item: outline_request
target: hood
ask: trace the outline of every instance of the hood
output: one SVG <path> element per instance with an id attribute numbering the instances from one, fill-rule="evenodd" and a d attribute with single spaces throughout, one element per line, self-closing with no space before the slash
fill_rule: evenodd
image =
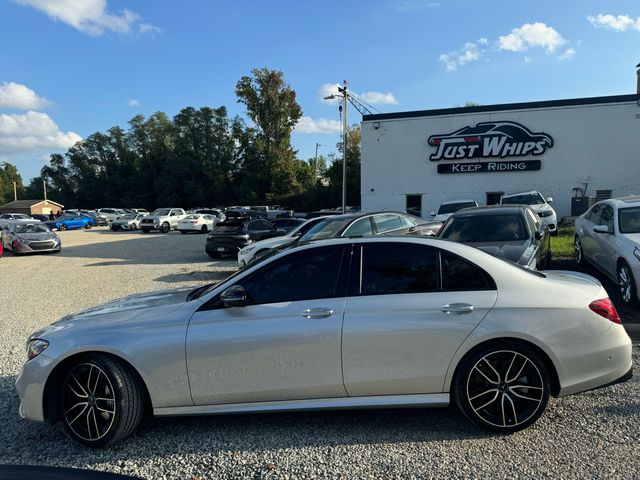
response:
<path id="1" fill-rule="evenodd" d="M 53 232 L 43 232 L 41 233 L 29 233 L 17 234 L 17 237 L 21 239 L 29 242 L 33 241 L 37 241 L 54 240 L 58 238 Z"/>
<path id="2" fill-rule="evenodd" d="M 530 240 L 524 240 L 522 241 L 512 241 L 500 243 L 490 242 L 492 243 L 482 242 L 466 243 L 466 244 L 477 248 L 496 257 L 514 262 L 523 265 L 529 264 L 535 246 L 531 244 Z"/>
<path id="3" fill-rule="evenodd" d="M 443 213 L 445 214 L 440 214 L 436 215 L 431 219 L 434 221 L 439 221 L 443 222 L 447 220 L 451 217 L 452 213 Z"/>
<path id="4" fill-rule="evenodd" d="M 548 204 L 546 203 L 542 203 L 544 204 L 540 204 L 530 205 L 531 208 L 537 213 L 549 211 L 553 211 L 553 208 Z"/>
<path id="5" fill-rule="evenodd" d="M 164 290 L 132 295 L 100 305 L 88 308 L 62 318 L 57 323 L 71 320 L 75 320 L 113 313 L 152 308 L 157 307 L 174 306 L 178 308 L 186 302 L 187 296 L 194 288 L 179 288 L 181 289 Z"/>

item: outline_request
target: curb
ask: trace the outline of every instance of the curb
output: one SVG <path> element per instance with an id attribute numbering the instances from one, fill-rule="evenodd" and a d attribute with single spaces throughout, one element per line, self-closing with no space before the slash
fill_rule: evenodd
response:
<path id="1" fill-rule="evenodd" d="M 640 340 L 640 323 L 630 323 L 626 324 L 623 324 L 624 327 L 627 333 L 631 339 L 636 341 Z"/>

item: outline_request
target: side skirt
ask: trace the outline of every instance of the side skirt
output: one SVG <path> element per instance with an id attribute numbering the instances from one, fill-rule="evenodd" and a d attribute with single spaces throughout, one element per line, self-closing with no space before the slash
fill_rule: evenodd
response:
<path id="1" fill-rule="evenodd" d="M 355 397 L 296 400 L 288 401 L 259 402 L 211 405 L 153 408 L 154 415 L 162 416 L 224 414 L 258 412 L 268 412 L 289 411 L 375 408 L 428 407 L 447 407 L 451 401 L 448 393 L 439 393 L 437 394 L 399 395 Z"/>

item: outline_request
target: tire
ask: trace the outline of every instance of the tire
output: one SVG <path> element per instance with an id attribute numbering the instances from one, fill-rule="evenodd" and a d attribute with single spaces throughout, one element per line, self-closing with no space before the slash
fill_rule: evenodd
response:
<path id="1" fill-rule="evenodd" d="M 145 233 L 149 233 L 150 230 L 146 228 L 141 228 L 142 233 L 147 234 Z"/>
<path id="2" fill-rule="evenodd" d="M 87 223 L 84 228 L 87 229 L 91 229 L 92 227 L 93 226 L 89 223 Z"/>
<path id="3" fill-rule="evenodd" d="M 12 242 L 11 246 L 12 252 L 14 256 L 18 256 L 21 254 L 17 251 L 18 249 L 15 242 Z"/>
<path id="4" fill-rule="evenodd" d="M 617 279 L 618 289 L 620 293 L 622 302 L 628 306 L 636 306 L 638 302 L 636 283 L 631 269 L 626 261 L 622 260 L 618 263 L 617 272 Z"/>
<path id="5" fill-rule="evenodd" d="M 574 238 L 574 259 L 577 265 L 583 265 L 585 261 L 584 259 L 584 255 L 580 240 L 577 234 Z"/>
<path id="6" fill-rule="evenodd" d="M 170 225 L 166 222 L 162 224 L 160 228 L 161 233 L 165 234 L 169 232 L 171 228 Z"/>
<path id="7" fill-rule="evenodd" d="M 119 441 L 131 435 L 138 426 L 143 415 L 145 395 L 144 389 L 136 374 L 125 364 L 119 360 L 97 355 L 91 355 L 78 359 L 68 370 L 63 380 L 60 395 L 61 417 L 66 431 L 76 441 L 89 447 L 98 447 Z"/>
<path id="8" fill-rule="evenodd" d="M 524 429 L 534 423 L 543 413 L 548 403 L 550 388 L 549 374 L 544 363 L 536 353 L 528 347 L 519 343 L 505 340 L 492 343 L 482 347 L 464 358 L 460 363 L 452 384 L 453 398 L 457 406 L 468 419 L 487 430 L 504 433 L 510 433 Z M 515 368 L 519 369 L 514 375 Z"/>
<path id="9" fill-rule="evenodd" d="M 59 228 L 60 231 L 64 231 L 68 229 L 67 228 L 66 224 L 62 223 Z"/>
<path id="10" fill-rule="evenodd" d="M 206 225 L 203 225 L 200 231 L 200 233 L 205 234 L 208 232 L 208 229 Z"/>

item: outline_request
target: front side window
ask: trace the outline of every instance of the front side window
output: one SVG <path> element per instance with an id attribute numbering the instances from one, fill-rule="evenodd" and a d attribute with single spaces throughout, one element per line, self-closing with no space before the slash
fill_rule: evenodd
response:
<path id="1" fill-rule="evenodd" d="M 345 246 L 340 246 L 317 248 L 292 254 L 271 263 L 239 282 L 245 289 L 250 304 L 264 304 L 345 296 L 344 282 L 340 282 L 339 275 L 343 262 Z"/>
<path id="2" fill-rule="evenodd" d="M 362 255 L 362 277 L 360 291 L 361 295 L 401 294 L 408 293 L 431 292 L 438 290 L 437 250 L 431 247 L 407 243 L 376 243 L 364 245 Z"/>
<path id="3" fill-rule="evenodd" d="M 350 226 L 347 229 L 344 234 L 344 236 L 359 236 L 372 235 L 373 233 L 370 217 L 366 217 L 356 221 Z"/>
<path id="4" fill-rule="evenodd" d="M 600 213 L 602 208 L 602 204 L 597 204 L 599 205 L 595 205 L 586 215 L 585 218 L 586 218 L 591 222 L 597 225 L 599 224 L 600 220 Z"/>
<path id="5" fill-rule="evenodd" d="M 614 228 L 614 219 L 613 221 L 614 214 L 613 209 L 610 205 L 606 205 L 602 207 L 600 225 L 604 225 L 607 226 L 608 231 L 613 232 Z"/>
<path id="6" fill-rule="evenodd" d="M 640 207 L 635 207 L 631 208 L 618 209 L 619 221 L 619 229 L 621 233 L 640 233 Z"/>

